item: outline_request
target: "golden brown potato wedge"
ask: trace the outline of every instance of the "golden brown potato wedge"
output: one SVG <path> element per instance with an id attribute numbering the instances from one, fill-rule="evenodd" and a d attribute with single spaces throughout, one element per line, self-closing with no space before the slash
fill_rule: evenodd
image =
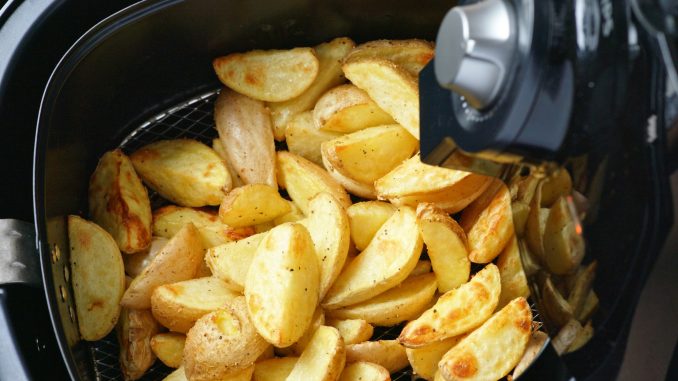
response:
<path id="1" fill-rule="evenodd" d="M 403 126 L 412 136 L 419 139 L 419 95 L 417 78 L 394 63 L 383 58 L 363 57 L 354 57 L 346 60 L 342 68 L 346 77 L 356 86 L 367 92 L 370 97 L 399 124 Z"/>
<path id="2" fill-rule="evenodd" d="M 151 339 L 150 345 L 153 352 L 165 365 L 171 368 L 179 368 L 183 361 L 183 352 L 186 338 L 185 335 L 177 333 L 162 333 L 154 335 Z"/>
<path id="3" fill-rule="evenodd" d="M 528 245 L 524 239 L 518 240 L 518 244 L 522 266 L 526 276 L 531 276 L 541 270 L 541 266 L 539 264 L 537 259 L 532 253 L 528 247 Z"/>
<path id="4" fill-rule="evenodd" d="M 431 272 L 432 270 L 432 266 L 430 261 L 426 260 L 418 260 L 417 264 L 408 277 L 409 278 L 411 278 L 419 275 L 423 275 Z"/>
<path id="5" fill-rule="evenodd" d="M 285 130 L 285 138 L 287 145 L 289 151 L 302 157 L 322 167 L 321 144 L 325 142 L 341 136 L 341 133 L 321 130 L 316 127 L 314 123 L 311 111 L 306 111 L 293 116 L 289 121 Z"/>
<path id="6" fill-rule="evenodd" d="M 546 316 L 548 322 L 556 325 L 556 328 L 562 327 L 572 318 L 573 314 L 572 308 L 554 285 L 550 277 L 547 277 L 542 287 L 541 297 L 541 301 L 543 312 Z"/>
<path id="7" fill-rule="evenodd" d="M 533 197 L 531 201 L 524 232 L 525 240 L 531 253 L 535 255 L 535 257 L 542 261 L 544 252 L 544 246 L 543 242 L 545 227 L 550 211 L 549 209 L 540 207 L 541 203 L 541 196 L 542 182 L 539 182 L 535 190 Z"/>
<path id="8" fill-rule="evenodd" d="M 387 369 L 390 373 L 394 373 L 408 366 L 408 361 L 405 348 L 395 340 L 381 340 L 377 341 L 370 341 L 346 346 L 346 363 L 365 362 L 369 362 L 377 364 Z"/>
<path id="9" fill-rule="evenodd" d="M 346 358 L 346 351 L 342 338 L 334 327 L 320 326 L 315 332 L 312 338 L 296 363 L 293 369 L 287 378 L 290 381 L 303 381 L 307 380 L 330 381 L 338 380 L 345 364 Z"/>
<path id="10" fill-rule="evenodd" d="M 495 180 L 480 197 L 465 209 L 459 222 L 467 234 L 469 247 L 469 261 L 476 263 L 488 263 L 498 256 L 514 234 L 510 195 L 507 187 L 499 180 Z"/>
<path id="11" fill-rule="evenodd" d="M 570 319 L 558 332 L 558 334 L 553 338 L 551 342 L 556 352 L 560 355 L 564 354 L 567 350 L 575 341 L 580 334 L 583 329 L 582 325 L 575 319 Z"/>
<path id="12" fill-rule="evenodd" d="M 463 334 L 481 325 L 489 318 L 496 307 L 501 289 L 499 272 L 495 264 L 488 264 L 484 269 L 480 271 L 468 282 L 446 293 L 439 298 L 435 305 L 427 310 L 418 318 L 408 323 L 402 331 L 398 339 L 400 343 L 411 348 L 421 347 L 431 342 L 445 339 Z"/>
<path id="13" fill-rule="evenodd" d="M 119 150 L 108 151 L 103 155 L 90 179 L 89 188 L 89 211 L 93 221 L 110 233 L 122 252 L 127 253 L 136 253 L 148 247 L 151 240 L 151 212 L 150 203 L 146 189 L 141 182 L 129 158 Z"/>
<path id="14" fill-rule="evenodd" d="M 391 326 L 407 320 L 415 319 L 431 305 L 437 286 L 435 275 L 430 273 L 409 277 L 398 286 L 392 288 L 364 302 L 328 311 L 328 315 L 340 319 L 361 319 L 378 326 Z"/>
<path id="15" fill-rule="evenodd" d="M 232 89 L 242 94 L 261 101 L 278 102 L 287 101 L 300 95 L 312 85 L 318 75 L 319 67 L 319 61 L 313 48 L 296 48 L 288 50 L 254 50 L 244 53 L 234 53 L 214 59 L 213 68 L 222 83 Z"/>
<path id="16" fill-rule="evenodd" d="M 304 219 L 305 217 L 304 213 L 301 210 L 294 202 L 286 200 L 291 210 L 287 213 L 275 218 L 272 223 L 276 226 L 288 222 L 297 222 Z"/>
<path id="17" fill-rule="evenodd" d="M 390 381 L 391 379 L 388 370 L 378 364 L 367 362 L 355 362 L 346 366 L 341 374 L 339 381 Z"/>
<path id="18" fill-rule="evenodd" d="M 418 141 L 406 132 L 400 125 L 393 124 L 368 128 L 345 135 L 323 143 L 321 149 L 323 157 L 339 172 L 345 176 L 371 187 L 374 182 L 388 173 L 403 161 L 411 156 L 418 147 Z"/>
<path id="19" fill-rule="evenodd" d="M 230 175 L 232 184 L 232 188 L 240 187 L 245 184 L 238 174 L 229 161 L 230 160 L 227 152 L 222 142 L 219 138 L 212 139 L 212 148 L 223 161 Z"/>
<path id="20" fill-rule="evenodd" d="M 263 361 L 255 363 L 255 368 L 253 376 L 253 381 L 285 381 L 290 373 L 291 373 L 298 360 L 298 357 L 284 357 L 280 358 L 273 358 Z"/>
<path id="21" fill-rule="evenodd" d="M 525 228 L 530 209 L 529 205 L 521 201 L 514 201 L 511 205 L 513 220 L 514 228 L 516 236 L 521 237 L 524 235 Z"/>
<path id="22" fill-rule="evenodd" d="M 203 262 L 204 252 L 203 244 L 198 231 L 193 224 L 189 223 L 182 228 L 162 249 L 159 253 L 143 271 L 140 275 L 135 278 L 125 292 L 120 303 L 123 307 L 142 309 L 151 307 L 151 295 L 156 288 L 162 285 L 192 279 L 200 268 Z"/>
<path id="23" fill-rule="evenodd" d="M 276 188 L 263 184 L 250 184 L 234 189 L 226 195 L 221 203 L 219 210 L 219 217 L 222 222 L 230 226 L 237 227 L 251 226 L 268 222 L 284 214 L 288 213 L 291 209 L 287 201 L 281 197 Z"/>
<path id="24" fill-rule="evenodd" d="M 570 353 L 578 350 L 584 346 L 593 337 L 594 331 L 591 321 L 588 321 L 584 327 L 580 330 L 572 342 L 566 350 L 566 353 Z"/>
<path id="25" fill-rule="evenodd" d="M 379 199 L 388 200 L 397 205 L 409 205 L 414 207 L 423 202 L 432 202 L 442 209 L 449 213 L 459 212 L 476 199 L 487 187 L 491 181 L 491 178 L 484 176 L 462 171 L 427 165 L 421 162 L 419 155 L 415 155 L 374 183 Z"/>
<path id="26" fill-rule="evenodd" d="M 227 286 L 226 282 L 214 277 L 203 277 L 159 286 L 153 292 L 151 299 L 152 311 L 156 320 L 171 331 L 185 333 L 192 327 L 199 318 L 208 313 L 222 307 L 240 295 Z"/>
<path id="27" fill-rule="evenodd" d="M 353 49 L 346 60 L 355 59 L 358 57 L 374 57 L 383 58 L 391 61 L 416 77 L 423 68 L 433 57 L 435 53 L 433 43 L 427 41 L 416 39 L 409 39 L 407 40 L 376 40 L 367 42 L 360 45 Z"/>
<path id="28" fill-rule="evenodd" d="M 545 178 L 543 182 L 541 193 L 541 207 L 549 207 L 560 197 L 569 196 L 572 192 L 572 180 L 567 169 L 563 168 L 560 168 Z"/>
<path id="29" fill-rule="evenodd" d="M 341 62 L 346 55 L 352 50 L 355 44 L 350 38 L 342 37 L 319 45 L 314 48 L 319 61 L 319 68 L 318 75 L 309 88 L 304 91 L 301 95 L 287 101 L 268 104 L 272 115 L 275 139 L 281 140 L 286 138 L 286 129 L 291 119 L 296 115 L 305 111 L 311 110 L 317 101 L 325 91 L 344 82 L 345 80 L 341 67 Z"/>
<path id="30" fill-rule="evenodd" d="M 374 330 L 372 326 L 367 321 L 360 319 L 348 319 L 344 320 L 334 319 L 327 320 L 327 325 L 336 328 L 339 332 L 346 345 L 360 343 L 368 340 L 372 337 Z"/>
<path id="31" fill-rule="evenodd" d="M 277 187 L 276 178 L 275 151 L 273 135 L 269 111 L 262 102 L 251 99 L 228 89 L 223 89 L 215 102 L 214 116 L 217 130 L 229 163 L 245 184 L 266 184 L 273 187 Z"/>
<path id="32" fill-rule="evenodd" d="M 576 317 L 580 322 L 584 322 L 590 319 L 594 313 L 598 309 L 599 300 L 596 293 L 592 289 L 587 296 L 581 311 Z"/>
<path id="33" fill-rule="evenodd" d="M 416 226 L 416 214 L 410 207 L 404 207 L 397 210 L 382 226 L 366 249 L 350 263 L 338 277 L 323 301 L 323 307 L 330 309 L 334 309 L 365 301 L 401 283 L 415 267 L 422 250 L 423 245 L 421 237 Z"/>
<path id="34" fill-rule="evenodd" d="M 523 355 L 516 366 L 512 374 L 513 379 L 516 379 L 518 377 L 529 367 L 542 351 L 546 342 L 548 338 L 547 334 L 541 331 L 534 331 L 531 336 L 526 349 Z"/>
<path id="35" fill-rule="evenodd" d="M 518 297 L 522 297 L 527 298 L 530 294 L 530 292 L 525 273 L 522 267 L 518 243 L 515 235 L 509 242 L 498 257 L 497 266 L 499 270 L 501 282 L 501 291 L 498 304 L 496 309 L 501 309 L 512 300 Z"/>
<path id="36" fill-rule="evenodd" d="M 517 298 L 491 317 L 481 326 L 464 338 L 449 351 L 445 354 L 439 364 L 439 371 L 446 380 L 455 380 L 459 379 L 470 380 L 497 380 L 507 375 L 515 366 L 523 355 L 530 338 L 532 324 L 532 314 L 527 301 L 523 298 Z"/>
<path id="37" fill-rule="evenodd" d="M 223 308 L 212 312 L 200 318 L 187 334 L 183 356 L 186 375 L 191 380 L 212 380 L 224 378 L 235 371 L 248 367 L 269 347 L 268 343 L 258 334 L 249 318 L 245 301 L 243 297 L 235 298 Z"/>
<path id="38" fill-rule="evenodd" d="M 183 226 L 189 222 L 193 223 L 200 233 L 205 248 L 209 248 L 229 242 L 239 240 L 254 234 L 254 229 L 248 226 L 237 228 L 229 226 L 221 222 L 218 215 L 211 211 L 169 205 L 158 209 L 153 212 L 153 232 L 154 236 L 163 237 L 168 239 L 175 235 Z"/>
<path id="39" fill-rule="evenodd" d="M 334 196 L 342 206 L 347 207 L 351 205 L 351 200 L 346 192 L 325 170 L 309 161 L 299 156 L 286 151 L 280 151 L 277 153 L 278 175 L 279 185 L 286 190 L 292 199 L 302 211 L 308 216 L 310 200 L 320 192 L 327 192 Z"/>
<path id="40" fill-rule="evenodd" d="M 230 190 L 232 185 L 230 175 L 223 161 L 211 148 L 200 142 L 188 139 L 169 140 L 157 141 L 144 146 L 132 153 L 130 157 L 136 171 L 146 184 L 166 199 L 181 206 L 197 207 L 209 205 L 218 205 L 225 194 Z"/>
<path id="41" fill-rule="evenodd" d="M 151 314 L 150 310 L 136 310 L 123 308 L 120 315 L 117 330 L 118 341 L 120 344 L 120 360 L 121 370 L 126 380 L 135 380 L 141 378 L 154 362 L 156 357 L 150 346 L 151 337 L 158 333 L 160 327 Z"/>
<path id="42" fill-rule="evenodd" d="M 288 223 L 276 227 L 266 234 L 258 248 L 249 269 L 244 289 L 250 315 L 257 330 L 268 342 L 278 347 L 286 347 L 300 339 L 310 324 L 318 302 L 320 278 L 320 271 L 311 236 L 302 225 L 295 223 Z"/>
<path id="43" fill-rule="evenodd" d="M 561 275 L 573 272 L 580 264 L 585 252 L 585 247 L 582 235 L 582 229 L 572 208 L 565 197 L 560 197 L 551 208 L 545 225 L 543 238 L 544 252 L 543 260 L 546 267 L 552 273 Z"/>
<path id="44" fill-rule="evenodd" d="M 230 242 L 207 250 L 205 257 L 205 261 L 214 276 L 228 283 L 230 287 L 239 292 L 243 292 L 248 271 L 259 244 L 263 239 L 266 234 L 260 233 L 235 242 Z"/>
<path id="45" fill-rule="evenodd" d="M 70 269 L 71 269 L 76 312 L 80 334 L 84 340 L 93 341 L 98 340 L 106 336 L 115 326 L 120 313 L 120 301 L 125 290 L 125 280 L 123 259 L 115 242 L 109 233 L 94 223 L 71 214 L 68 218 L 68 233 L 70 249 Z"/>
<path id="46" fill-rule="evenodd" d="M 369 96 L 366 92 L 351 84 L 346 84 L 334 88 L 325 93 L 317 102 L 313 111 L 313 121 L 316 128 L 326 131 L 346 133 L 354 132 L 365 128 L 395 123 L 392 117 L 378 106 Z"/>
<path id="47" fill-rule="evenodd" d="M 380 201 L 367 201 L 356 203 L 347 208 L 347 213 L 351 229 L 351 236 L 356 248 L 360 251 L 364 250 L 381 227 L 392 215 L 395 211 L 396 207 L 389 203 Z"/>
<path id="48" fill-rule="evenodd" d="M 433 204 L 423 203 L 417 207 L 417 223 L 428 253 L 437 280 L 439 292 L 444 293 L 468 281 L 470 273 L 470 262 L 468 258 L 468 245 L 466 235 L 462 228 L 445 212 Z"/>
<path id="49" fill-rule="evenodd" d="M 182 366 L 176 369 L 166 377 L 162 380 L 165 381 L 188 381 L 185 374 L 184 367 Z"/>
<path id="50" fill-rule="evenodd" d="M 285 355 L 294 355 L 298 356 L 302 354 L 305 349 L 312 338 L 316 330 L 321 326 L 325 325 L 325 314 L 321 307 L 317 307 L 313 315 L 311 322 L 306 330 L 299 340 L 291 346 L 284 348 L 279 348 L 278 351 Z"/>
<path id="51" fill-rule="evenodd" d="M 341 186 L 354 195 L 369 200 L 373 200 L 377 198 L 375 190 L 372 184 L 366 184 L 355 180 L 345 175 L 333 166 L 326 156 L 322 156 L 323 165 L 331 177 Z"/>
<path id="52" fill-rule="evenodd" d="M 127 275 L 133 278 L 139 275 L 143 270 L 162 249 L 169 239 L 162 237 L 153 237 L 150 246 L 146 249 L 133 255 L 128 255 L 123 257 L 126 276 Z"/>
<path id="53" fill-rule="evenodd" d="M 320 272 L 319 297 L 321 301 L 341 272 L 347 257 L 350 240 L 350 234 L 349 221 L 344 207 L 329 193 L 321 192 L 310 200 L 308 217 L 300 222 L 309 232 L 313 242 Z"/>
<path id="54" fill-rule="evenodd" d="M 594 261 L 584 268 L 577 276 L 573 287 L 568 296 L 568 303 L 571 307 L 575 317 L 581 316 L 587 298 L 591 290 L 593 282 L 594 281 L 598 262 Z"/>
<path id="55" fill-rule="evenodd" d="M 461 335 L 440 341 L 436 341 L 419 348 L 406 348 L 406 353 L 410 364 L 413 370 L 418 377 L 425 379 L 429 381 L 433 381 L 438 369 L 438 364 L 445 353 L 446 353 L 465 336 Z"/>

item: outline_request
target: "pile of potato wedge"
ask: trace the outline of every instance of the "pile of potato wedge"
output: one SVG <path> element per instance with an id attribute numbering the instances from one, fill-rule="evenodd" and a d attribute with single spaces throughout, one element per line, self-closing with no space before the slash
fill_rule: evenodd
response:
<path id="1" fill-rule="evenodd" d="M 78 322 L 83 340 L 100 340 L 117 327 L 122 372 L 127 380 L 139 379 L 157 359 L 175 370 L 165 380 L 380 380 L 390 380 L 390 375 L 410 366 L 418 377 L 428 380 L 487 380 L 504 378 L 520 363 L 523 368 L 535 357 L 534 340 L 540 335 L 533 326 L 526 275 L 521 264 L 520 244 L 537 242 L 542 251 L 570 249 L 569 243 L 545 238 L 564 223 L 562 196 L 548 180 L 538 180 L 534 191 L 529 179 L 518 179 L 508 187 L 499 180 L 468 172 L 425 165 L 418 156 L 419 118 L 417 74 L 433 56 L 433 44 L 419 40 L 380 40 L 357 45 L 349 38 L 338 38 L 315 47 L 237 53 L 214 59 L 213 66 L 224 87 L 216 100 L 214 115 L 218 137 L 209 145 L 189 139 L 159 140 L 127 154 L 118 149 L 104 154 L 91 178 L 89 192 L 89 220 L 68 216 L 72 272 Z M 533 272 L 544 267 L 568 282 L 570 318 L 590 318 L 590 282 L 573 275 L 581 258 L 545 260 L 535 259 Z M 397 340 L 372 340 L 376 327 L 404 326 Z M 148 192 L 153 191 L 168 203 L 152 211 Z M 557 295 L 561 283 L 547 277 L 544 290 Z M 541 210 L 550 207 L 545 225 Z M 521 218 L 525 221 L 515 228 L 513 220 Z M 536 225 L 539 236 L 529 233 Z"/>

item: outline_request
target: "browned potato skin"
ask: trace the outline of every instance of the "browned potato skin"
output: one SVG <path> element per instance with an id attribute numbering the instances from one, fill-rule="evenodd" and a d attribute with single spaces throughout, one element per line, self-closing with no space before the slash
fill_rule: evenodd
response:
<path id="1" fill-rule="evenodd" d="M 122 372 L 126 380 L 136 380 L 142 377 L 155 361 L 156 357 L 152 350 L 150 343 L 152 337 L 159 332 L 160 327 L 153 317 L 150 310 L 145 310 L 123 309 L 121 315 L 117 328 L 118 340 L 120 344 L 120 363 Z"/>
<path id="2" fill-rule="evenodd" d="M 129 158 L 123 154 L 120 149 L 105 153 L 101 158 L 96 169 L 90 178 L 89 193 L 89 209 L 92 220 L 111 234 L 122 252 L 131 254 L 138 252 L 148 247 L 151 242 L 151 209 L 146 188 L 142 184 Z"/>
<path id="3" fill-rule="evenodd" d="M 573 317 L 573 312 L 571 307 L 567 301 L 555 287 L 549 276 L 546 280 L 542 288 L 542 303 L 543 313 L 548 317 L 547 321 L 557 325 L 556 329 L 563 326 Z"/>
<path id="4" fill-rule="evenodd" d="M 374 40 L 361 44 L 354 49 L 345 59 L 355 59 L 358 57 L 376 57 L 388 59 L 416 77 L 422 69 L 433 57 L 435 53 L 435 48 L 432 42 L 419 39 L 408 39 L 406 40 Z"/>

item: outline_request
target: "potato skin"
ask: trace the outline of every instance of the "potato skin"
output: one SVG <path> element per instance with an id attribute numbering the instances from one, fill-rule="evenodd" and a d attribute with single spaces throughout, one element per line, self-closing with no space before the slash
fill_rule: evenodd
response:
<path id="1" fill-rule="evenodd" d="M 131 254 L 143 250 L 151 244 L 151 209 L 147 191 L 138 176 L 129 158 L 118 149 L 105 153 L 100 159 L 96 169 L 90 178 L 89 191 L 89 211 L 93 221 L 102 227 L 112 235 L 122 252 Z"/>
<path id="2" fill-rule="evenodd" d="M 150 342 L 152 337 L 159 332 L 160 327 L 151 314 L 150 310 L 145 310 L 123 309 L 117 329 L 118 339 L 120 346 L 120 364 L 125 380 L 135 380 L 141 378 L 154 362 L 156 357 L 151 348 Z"/>

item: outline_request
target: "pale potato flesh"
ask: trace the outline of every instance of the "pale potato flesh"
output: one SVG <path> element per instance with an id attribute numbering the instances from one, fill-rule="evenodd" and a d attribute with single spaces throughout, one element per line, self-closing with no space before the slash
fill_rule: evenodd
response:
<path id="1" fill-rule="evenodd" d="M 385 368 L 391 373 L 397 372 L 408 366 L 408 361 L 405 348 L 395 340 L 381 340 L 377 341 L 370 341 L 346 346 L 346 363 L 365 362 L 369 362 L 377 364 Z"/>
<path id="2" fill-rule="evenodd" d="M 287 377 L 293 370 L 298 360 L 298 357 L 284 357 L 280 358 L 273 358 L 256 363 L 252 381 L 285 381 Z"/>
<path id="3" fill-rule="evenodd" d="M 325 308 L 334 309 L 365 301 L 397 285 L 405 279 L 416 265 L 423 247 L 423 243 L 417 228 L 415 211 L 410 208 L 404 207 L 397 210 L 382 226 L 366 249 L 359 255 L 344 269 L 328 292 L 322 304 Z"/>
<path id="4" fill-rule="evenodd" d="M 128 255 L 123 257 L 126 276 L 127 275 L 133 278 L 139 275 L 143 270 L 161 250 L 168 241 L 168 239 L 163 237 L 153 237 L 150 246 L 146 249 L 133 255 Z"/>
<path id="5" fill-rule="evenodd" d="M 183 361 L 183 352 L 186 338 L 185 335 L 177 333 L 160 333 L 155 335 L 151 338 L 150 345 L 153 352 L 165 365 L 171 368 L 179 368 Z"/>
<path id="6" fill-rule="evenodd" d="M 530 338 L 532 326 L 532 312 L 525 298 L 517 298 L 487 320 L 484 324 L 464 338 L 449 351 L 445 354 L 439 364 L 439 370 L 446 380 L 497 380 L 507 375 L 515 366 L 522 356 Z"/>
<path id="7" fill-rule="evenodd" d="M 432 266 L 430 261 L 428 260 L 419 260 L 417 264 L 408 277 L 408 278 L 429 273 L 432 271 Z"/>
<path id="8" fill-rule="evenodd" d="M 318 302 L 320 279 L 320 272 L 312 239 L 306 228 L 296 223 L 287 223 L 271 229 L 260 243 L 249 269 L 244 290 L 250 315 L 257 330 L 268 342 L 278 347 L 286 347 L 299 340 L 310 324 Z"/>
<path id="9" fill-rule="evenodd" d="M 336 168 L 334 166 L 327 156 L 323 154 L 322 159 L 323 165 L 331 177 L 347 191 L 352 194 L 365 199 L 372 200 L 377 198 L 376 192 L 373 185 L 371 184 L 362 183 L 345 175 Z"/>
<path id="10" fill-rule="evenodd" d="M 346 77 L 355 85 L 368 93 L 371 98 L 398 123 L 404 127 L 414 138 L 419 139 L 419 95 L 417 78 L 390 61 L 382 58 L 362 57 L 355 57 L 346 61 L 342 68 Z"/>
<path id="11" fill-rule="evenodd" d="M 347 208 L 347 213 L 351 229 L 351 236 L 355 245 L 356 249 L 363 251 L 368 245 L 379 229 L 391 216 L 397 208 L 390 203 L 378 201 L 366 201 L 356 203 Z"/>
<path id="12" fill-rule="evenodd" d="M 368 362 L 356 362 L 347 365 L 344 369 L 339 380 L 342 381 L 390 381 L 391 379 L 390 375 L 387 369 L 377 364 Z"/>
<path id="13" fill-rule="evenodd" d="M 217 131 L 229 163 L 243 182 L 247 184 L 266 184 L 273 187 L 277 187 L 276 176 L 276 161 L 274 141 L 271 123 L 270 114 L 262 102 L 244 96 L 228 89 L 223 89 L 215 102 L 214 117 Z"/>
<path id="14" fill-rule="evenodd" d="M 373 336 L 374 329 L 367 321 L 360 319 L 348 319 L 344 320 L 336 319 L 327 320 L 327 325 L 337 329 L 342 337 L 346 345 L 360 343 L 368 340 Z"/>
<path id="15" fill-rule="evenodd" d="M 361 44 L 351 51 L 346 60 L 356 59 L 358 57 L 374 57 L 388 59 L 416 77 L 423 68 L 433 57 L 435 53 L 433 42 L 417 39 L 409 39 L 407 40 L 377 40 L 371 41 Z"/>
<path id="16" fill-rule="evenodd" d="M 316 55 L 319 61 L 319 67 L 318 74 L 313 83 L 300 95 L 287 101 L 281 102 L 268 103 L 273 121 L 274 135 L 277 140 L 280 140 L 288 138 L 286 129 L 289 127 L 288 122 L 296 115 L 305 111 L 311 110 L 323 93 L 329 89 L 340 84 L 345 81 L 341 67 L 341 63 L 344 57 L 354 48 L 355 44 L 351 39 L 344 37 L 340 37 L 319 45 L 315 47 Z"/>
<path id="17" fill-rule="evenodd" d="M 238 241 L 228 243 L 208 249 L 205 257 L 205 261 L 214 276 L 219 278 L 228 283 L 230 287 L 240 292 L 243 292 L 248 271 L 259 244 L 263 239 L 265 235 L 264 233 L 259 233 Z"/>
<path id="18" fill-rule="evenodd" d="M 530 292 L 525 273 L 522 266 L 517 238 L 514 236 L 509 242 L 498 257 L 497 266 L 499 270 L 501 282 L 501 291 L 498 304 L 496 309 L 501 309 L 512 300 L 518 297 L 529 298 Z"/>
<path id="19" fill-rule="evenodd" d="M 96 223 L 111 235 L 123 253 L 136 253 L 148 247 L 151 241 L 151 209 L 147 191 L 138 176 L 129 158 L 119 150 L 106 152 L 101 158 L 90 179 L 88 196 L 90 217 Z"/>
<path id="20" fill-rule="evenodd" d="M 443 340 L 432 342 L 420 348 L 406 348 L 406 353 L 411 366 L 416 375 L 429 381 L 433 381 L 438 369 L 438 364 L 445 353 L 446 353 L 465 336 L 461 335 Z"/>
<path id="21" fill-rule="evenodd" d="M 117 245 L 109 233 L 94 223 L 71 214 L 68 218 L 68 233 L 70 249 L 70 265 L 75 303 L 75 307 L 80 335 L 84 340 L 93 341 L 103 338 L 114 328 L 120 314 L 120 301 L 125 290 L 125 280 L 123 259 Z"/>
<path id="22" fill-rule="evenodd" d="M 222 142 L 219 138 L 212 139 L 212 148 L 222 159 L 231 177 L 232 184 L 232 188 L 235 188 L 244 185 L 243 181 L 240 177 L 237 172 L 229 161 L 230 160 L 227 152 Z"/>
<path id="23" fill-rule="evenodd" d="M 300 95 L 311 86 L 318 74 L 319 68 L 319 61 L 313 48 L 295 48 L 290 50 L 254 50 L 244 53 L 234 53 L 214 59 L 213 68 L 222 83 L 240 93 L 261 101 L 280 102 L 288 100 Z"/>
<path id="24" fill-rule="evenodd" d="M 337 309 L 328 310 L 328 315 L 340 319 L 363 319 L 369 323 L 379 326 L 390 326 L 416 318 L 431 305 L 437 286 L 435 275 L 430 273 L 409 277 L 398 286 L 392 288 L 366 301 Z"/>
<path id="25" fill-rule="evenodd" d="M 180 206 L 197 207 L 209 205 L 218 205 L 225 194 L 232 186 L 230 175 L 223 161 L 211 148 L 200 142 L 189 139 L 174 139 L 157 141 L 144 146 L 132 153 L 130 157 L 136 171 L 146 184 L 166 199 Z"/>
<path id="26" fill-rule="evenodd" d="M 293 355 L 301 355 L 308 344 L 312 338 L 315 332 L 320 326 L 325 325 L 325 314 L 321 307 L 317 307 L 313 315 L 311 322 L 302 336 L 295 343 L 290 346 L 283 348 L 276 348 L 276 352 L 280 355 L 286 355 L 284 356 Z"/>
<path id="27" fill-rule="evenodd" d="M 321 144 L 325 142 L 336 138 L 342 135 L 341 133 L 321 130 L 316 127 L 313 121 L 312 113 L 309 110 L 296 115 L 289 121 L 285 130 L 285 138 L 287 145 L 289 151 L 302 157 L 322 167 Z"/>
<path id="28" fill-rule="evenodd" d="M 351 84 L 346 84 L 334 88 L 325 93 L 318 101 L 315 106 L 313 112 L 313 121 L 316 128 L 321 130 L 348 133 L 357 131 L 365 128 L 395 123 L 392 117 L 378 106 L 369 96 L 366 92 Z"/>
<path id="29" fill-rule="evenodd" d="M 185 374 L 184 367 L 182 366 L 172 371 L 168 376 L 163 379 L 163 381 L 188 381 Z"/>
<path id="30" fill-rule="evenodd" d="M 460 335 L 470 331 L 479 326 L 489 318 L 496 307 L 501 289 L 499 272 L 495 264 L 488 264 L 484 269 L 475 274 L 471 280 L 455 289 L 449 291 L 440 297 L 434 306 L 425 311 L 420 317 L 407 324 L 401 333 L 398 339 L 405 346 L 415 348 L 423 346 L 430 342 L 444 339 Z"/>
<path id="31" fill-rule="evenodd" d="M 433 204 L 423 203 L 417 207 L 417 223 L 427 250 L 438 284 L 438 289 L 442 294 L 467 282 L 470 274 L 470 262 L 468 258 L 468 246 L 466 235 L 461 227 L 449 215 Z"/>
<path id="32" fill-rule="evenodd" d="M 233 227 L 242 227 L 255 225 L 269 222 L 282 215 L 288 213 L 291 209 L 288 203 L 278 194 L 277 189 L 264 184 L 249 184 L 238 188 L 234 189 L 223 198 L 219 210 L 219 217 L 222 222 Z"/>
<path id="33" fill-rule="evenodd" d="M 297 222 L 302 220 L 306 217 L 299 207 L 295 203 L 291 201 L 286 200 L 290 207 L 290 211 L 284 214 L 277 217 L 272 221 L 275 226 L 288 222 Z"/>
<path id="34" fill-rule="evenodd" d="M 547 334 L 541 331 L 533 332 L 527 345 L 527 347 L 523 355 L 514 369 L 512 376 L 514 379 L 520 376 L 532 363 L 542 351 L 546 342 L 548 338 Z"/>
<path id="35" fill-rule="evenodd" d="M 286 379 L 288 381 L 304 381 L 308 380 L 329 381 L 338 380 L 344 367 L 346 360 L 346 350 L 342 339 L 337 330 L 333 327 L 321 326 L 316 331 L 306 348 L 299 358 L 291 372 Z"/>
<path id="36" fill-rule="evenodd" d="M 311 199 L 321 192 L 327 192 L 333 195 L 342 206 L 347 207 L 351 205 L 351 200 L 346 192 L 324 169 L 309 161 L 295 154 L 285 151 L 279 151 L 277 155 L 278 175 L 278 179 L 280 187 L 286 189 L 289 195 L 292 199 L 307 216 L 309 212 L 309 203 Z"/>

